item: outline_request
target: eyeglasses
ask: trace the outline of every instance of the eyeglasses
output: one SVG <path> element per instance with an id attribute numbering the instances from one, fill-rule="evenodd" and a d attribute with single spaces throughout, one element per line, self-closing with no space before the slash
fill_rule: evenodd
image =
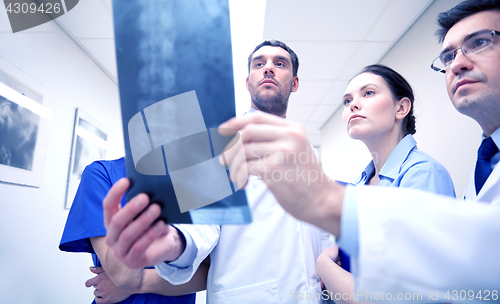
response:
<path id="1" fill-rule="evenodd" d="M 456 57 L 457 50 L 461 50 L 464 55 L 467 56 L 478 53 L 482 51 L 492 45 L 495 35 L 500 35 L 500 31 L 490 30 L 484 30 L 478 32 L 474 34 L 466 40 L 464 42 L 461 46 L 453 50 L 448 51 L 441 54 L 432 62 L 431 67 L 434 70 L 438 72 L 446 73 L 446 69 L 450 66 Z"/>

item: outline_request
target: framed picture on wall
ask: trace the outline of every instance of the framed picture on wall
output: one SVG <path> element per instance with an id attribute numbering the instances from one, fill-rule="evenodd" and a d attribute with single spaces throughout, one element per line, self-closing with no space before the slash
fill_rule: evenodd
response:
<path id="1" fill-rule="evenodd" d="M 52 105 L 54 94 L 38 82 L 4 59 L 0 56 L 0 182 L 36 187 L 40 187 L 42 183 L 48 142 L 50 122 L 52 118 Z"/>
<path id="2" fill-rule="evenodd" d="M 82 173 L 86 166 L 97 160 L 102 160 L 106 158 L 108 132 L 106 128 L 92 117 L 80 108 L 76 108 L 74 129 L 69 167 L 67 185 L 66 189 L 65 208 L 69 209 L 71 206 L 80 183 Z"/>

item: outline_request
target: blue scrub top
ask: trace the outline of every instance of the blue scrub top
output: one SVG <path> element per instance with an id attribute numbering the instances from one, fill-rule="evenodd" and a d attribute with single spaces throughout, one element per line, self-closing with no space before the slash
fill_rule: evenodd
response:
<path id="1" fill-rule="evenodd" d="M 81 181 L 70 211 L 67 220 L 59 247 L 60 250 L 71 252 L 86 252 L 91 253 L 94 262 L 94 266 L 102 266 L 92 247 L 90 240 L 91 237 L 105 236 L 106 232 L 104 225 L 102 201 L 113 184 L 121 178 L 126 176 L 124 157 L 119 159 L 110 161 L 96 161 L 86 167 L 82 174 Z M 151 303 L 166 304 L 195 304 L 195 294 L 176 297 L 177 296 L 165 296 L 154 294 L 135 294 L 120 303 L 133 304 Z M 122 207 L 126 202 L 126 196 L 123 196 L 121 203 Z"/>

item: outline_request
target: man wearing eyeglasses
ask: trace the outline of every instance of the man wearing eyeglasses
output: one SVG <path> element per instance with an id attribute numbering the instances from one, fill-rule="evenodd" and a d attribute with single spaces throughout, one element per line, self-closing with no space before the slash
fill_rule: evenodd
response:
<path id="1" fill-rule="evenodd" d="M 446 84 L 448 93 L 455 107 L 459 112 L 476 120 L 483 130 L 483 141 L 478 152 L 478 160 L 475 171 L 468 185 L 466 192 L 466 198 L 492 201 L 491 197 L 484 197 L 490 187 L 500 187 L 500 175 L 498 170 L 490 177 L 491 172 L 500 159 L 498 149 L 500 142 L 500 38 L 500 1 L 468 1 L 458 5 L 455 11 L 461 13 L 470 7 L 483 10 L 464 18 L 458 22 L 454 22 L 455 16 L 450 12 L 440 14 L 438 19 L 441 29 L 437 32 L 440 42 L 443 42 L 443 50 L 431 65 L 432 68 L 445 74 Z M 460 5 L 464 7 L 460 11 Z"/>
<path id="2" fill-rule="evenodd" d="M 500 298 L 500 153 L 498 149 L 500 143 L 500 0 L 467 0 L 437 17 L 440 28 L 437 33 L 444 49 L 431 65 L 432 69 L 445 74 L 447 91 L 454 105 L 459 112 L 476 120 L 483 130 L 483 141 L 478 151 L 477 163 L 466 192 L 466 201 L 461 202 L 443 197 L 408 189 L 394 189 L 378 187 L 343 186 L 326 178 L 310 183 L 264 180 L 282 206 L 295 217 L 314 224 L 340 237 L 339 244 L 352 258 L 356 291 L 354 300 L 392 302 L 456 302 L 466 300 L 471 303 L 487 301 L 499 303 Z M 259 170 L 270 172 L 291 170 L 287 163 L 276 163 L 268 161 L 282 149 L 293 149 L 295 153 L 306 153 L 307 142 L 303 126 L 279 120 L 262 112 L 227 121 L 222 127 L 242 130 L 243 144 L 261 145 L 262 155 L 247 155 L 247 170 L 260 174 Z M 303 163 L 298 169 L 323 174 L 319 164 Z M 226 159 L 231 165 L 231 172 L 238 173 L 240 164 L 227 154 Z M 375 297 L 366 297 L 367 292 Z"/>

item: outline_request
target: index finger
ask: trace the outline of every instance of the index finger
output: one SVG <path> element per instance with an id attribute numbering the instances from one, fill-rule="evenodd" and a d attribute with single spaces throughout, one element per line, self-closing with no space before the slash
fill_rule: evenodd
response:
<path id="1" fill-rule="evenodd" d="M 92 278 L 87 280 L 85 283 L 85 286 L 88 288 L 94 286 L 97 282 L 96 283 L 97 277 L 98 276 L 96 276 Z"/>
<path id="2" fill-rule="evenodd" d="M 103 201 L 103 205 L 104 221 L 105 228 L 108 228 L 109 223 L 111 219 L 120 209 L 120 203 L 123 196 L 127 190 L 130 185 L 130 181 L 126 178 L 121 178 L 111 187 Z"/>

